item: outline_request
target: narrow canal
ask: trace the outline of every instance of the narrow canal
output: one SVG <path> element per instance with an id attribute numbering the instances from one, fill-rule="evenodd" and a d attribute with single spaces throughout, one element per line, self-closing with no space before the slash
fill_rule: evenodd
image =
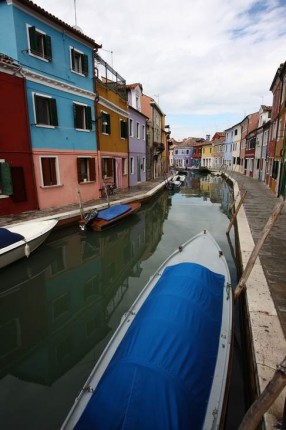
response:
<path id="1" fill-rule="evenodd" d="M 227 183 L 220 178 L 209 175 L 203 176 L 189 173 L 184 186 L 178 192 L 171 194 L 164 191 L 128 220 L 103 233 L 83 232 L 76 226 L 54 231 L 46 242 L 27 260 L 22 260 L 0 271 L 0 405 L 0 429 L 5 430 L 29 429 L 54 430 L 59 428 L 102 351 L 119 323 L 122 315 L 128 309 L 157 267 L 181 244 L 205 228 L 211 232 L 223 250 L 228 261 L 234 287 L 237 280 L 236 264 L 234 260 L 235 244 L 233 230 L 229 241 L 225 233 L 229 222 L 227 215 L 229 206 L 232 202 L 232 193 Z M 225 430 L 237 429 L 244 412 L 243 362 L 238 311 L 236 314 L 236 324 L 230 394 Z"/>

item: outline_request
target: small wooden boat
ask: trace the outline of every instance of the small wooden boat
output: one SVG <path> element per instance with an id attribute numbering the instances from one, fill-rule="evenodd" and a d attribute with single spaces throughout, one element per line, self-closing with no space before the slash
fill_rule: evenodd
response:
<path id="1" fill-rule="evenodd" d="M 230 276 L 226 260 L 216 242 L 208 232 L 204 231 L 178 248 L 159 268 L 147 284 L 122 320 L 96 365 L 63 425 L 62 429 L 85 429 L 98 428 L 106 430 L 123 429 L 127 430 L 206 429 L 218 429 L 222 421 L 230 357 L 232 330 L 232 292 L 230 282 Z"/>
<path id="2" fill-rule="evenodd" d="M 46 239 L 58 221 L 54 220 L 36 221 L 37 220 L 16 224 L 15 224 L 0 228 L 0 269 L 24 257 L 29 257 L 30 253 L 40 246 Z"/>
<path id="3" fill-rule="evenodd" d="M 102 210 L 94 210 L 89 213 L 85 215 L 84 219 L 80 221 L 80 227 L 83 231 L 86 228 L 92 229 L 96 231 L 100 231 L 104 229 L 113 225 L 138 211 L 141 207 L 141 203 L 136 201 L 125 204 L 116 204 Z"/>

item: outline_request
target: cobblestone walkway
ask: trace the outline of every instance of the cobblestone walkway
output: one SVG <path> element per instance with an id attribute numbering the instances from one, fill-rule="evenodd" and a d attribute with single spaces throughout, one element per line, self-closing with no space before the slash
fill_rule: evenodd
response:
<path id="1" fill-rule="evenodd" d="M 260 259 L 277 312 L 285 338 L 286 336 L 286 203 L 284 203 L 284 207 L 278 219 L 272 229 L 259 254 Z M 279 200 L 271 190 L 263 183 L 250 177 L 234 172 L 229 176 L 237 181 L 241 193 L 247 191 L 246 197 L 244 201 L 244 208 L 252 234 L 255 244 L 260 237 L 261 233 L 273 210 Z"/>

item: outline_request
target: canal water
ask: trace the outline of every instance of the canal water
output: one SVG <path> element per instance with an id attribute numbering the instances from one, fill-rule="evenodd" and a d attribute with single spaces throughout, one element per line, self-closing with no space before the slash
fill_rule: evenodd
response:
<path id="1" fill-rule="evenodd" d="M 228 211 L 233 199 L 232 190 L 220 177 L 188 173 L 185 183 L 178 192 L 172 194 L 164 191 L 129 219 L 105 232 L 82 232 L 76 225 L 54 231 L 46 242 L 26 260 L 20 261 L 0 271 L 0 430 L 30 429 L 53 430 L 59 429 L 80 390 L 121 319 L 158 266 L 181 244 L 205 228 L 211 232 L 224 252 L 228 262 L 234 287 L 237 279 L 234 232 L 228 239 L 225 233 L 229 222 Z M 239 327 L 239 312 L 236 312 L 235 324 L 234 355 L 229 402 L 225 430 L 237 429 L 244 410 L 243 361 L 241 333 Z"/>

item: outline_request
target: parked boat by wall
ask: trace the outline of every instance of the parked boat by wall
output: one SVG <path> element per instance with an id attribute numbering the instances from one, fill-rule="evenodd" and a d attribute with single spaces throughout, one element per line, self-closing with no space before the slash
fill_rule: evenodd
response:
<path id="1" fill-rule="evenodd" d="M 24 257 L 29 257 L 30 253 L 40 246 L 46 239 L 58 221 L 56 220 L 47 220 L 45 221 L 31 221 L 7 226 L 0 228 L 0 268 L 4 267 Z"/>
<path id="2" fill-rule="evenodd" d="M 179 247 L 157 270 L 122 320 L 120 324 L 96 365 L 61 429 L 76 429 L 93 428 L 110 429 L 121 428 L 124 422 L 124 429 L 171 429 L 175 428 L 218 429 L 224 417 L 232 334 L 232 296 L 229 271 L 224 255 L 208 231 L 204 231 Z"/>

